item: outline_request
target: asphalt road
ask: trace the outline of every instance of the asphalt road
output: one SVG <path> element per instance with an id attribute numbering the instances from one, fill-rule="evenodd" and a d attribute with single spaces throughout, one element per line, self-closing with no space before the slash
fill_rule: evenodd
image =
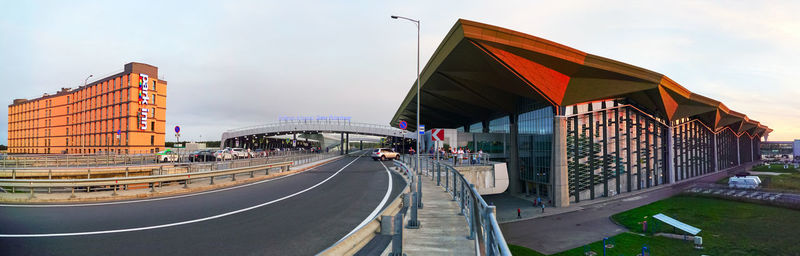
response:
<path id="1" fill-rule="evenodd" d="M 71 205 L 36 207 L 0 206 L 0 255 L 313 255 L 332 245 L 349 233 L 367 218 L 385 198 L 387 206 L 406 184 L 398 174 L 388 174 L 383 165 L 367 157 L 345 157 L 302 173 L 273 180 L 188 196 L 106 204 Z M 386 196 L 390 180 L 391 175 L 392 191 Z M 8 237 L 11 235 L 26 235 L 22 237 Z"/>

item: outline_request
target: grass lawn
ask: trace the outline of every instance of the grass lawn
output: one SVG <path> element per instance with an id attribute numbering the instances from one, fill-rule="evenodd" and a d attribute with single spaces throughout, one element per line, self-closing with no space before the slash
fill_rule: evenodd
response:
<path id="1" fill-rule="evenodd" d="M 763 172 L 767 172 L 788 173 L 796 173 L 800 172 L 798 169 L 795 169 L 793 164 L 789 164 L 787 169 L 783 169 L 784 165 L 782 164 L 773 164 L 771 165 L 761 165 L 753 167 L 752 171 Z"/>
<path id="2" fill-rule="evenodd" d="M 687 196 L 676 196 L 618 214 L 611 217 L 616 221 L 634 232 L 642 232 L 641 222 L 644 216 L 651 216 L 657 213 L 662 213 L 703 230 L 699 235 L 703 237 L 705 249 L 701 251 L 690 251 L 683 253 L 682 247 L 667 247 L 669 251 L 663 251 L 668 255 L 698 255 L 702 254 L 715 255 L 792 255 L 800 252 L 800 220 L 800 211 L 756 204 L 701 197 Z M 672 228 L 662 223 L 659 227 L 660 231 L 671 232 Z M 691 248 L 691 243 L 686 243 L 685 247 Z M 665 255 L 654 250 L 654 254 Z M 650 229 L 654 226 L 651 222 Z M 616 239 L 619 244 L 621 239 Z M 655 243 L 652 244 L 656 250 Z"/>

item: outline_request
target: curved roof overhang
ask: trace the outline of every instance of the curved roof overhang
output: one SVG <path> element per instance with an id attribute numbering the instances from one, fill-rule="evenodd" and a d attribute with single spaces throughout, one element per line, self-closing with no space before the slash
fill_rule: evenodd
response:
<path id="1" fill-rule="evenodd" d="M 649 70 L 599 56 L 590 54 L 544 39 L 507 29 L 467 20 L 459 19 L 439 46 L 420 74 L 422 101 L 422 122 L 430 127 L 454 128 L 489 119 L 514 113 L 515 103 L 521 99 L 530 99 L 557 107 L 607 99 L 624 99 L 634 102 L 640 108 L 670 122 L 685 118 L 695 118 L 717 131 L 729 126 L 739 134 L 749 130 L 754 134 L 770 132 L 768 128 L 742 114 L 730 110 L 720 102 L 692 92 L 666 76 Z M 410 130 L 416 130 L 416 81 L 389 124 L 397 127 L 400 120 L 407 120 Z"/>

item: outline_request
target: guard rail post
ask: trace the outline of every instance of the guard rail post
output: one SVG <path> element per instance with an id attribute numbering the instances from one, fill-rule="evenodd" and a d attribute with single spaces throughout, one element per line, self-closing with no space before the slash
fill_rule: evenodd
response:
<path id="1" fill-rule="evenodd" d="M 126 167 L 125 170 L 125 177 L 129 177 L 129 167 Z M 127 190 L 128 189 L 128 185 L 126 184 L 123 185 L 123 190 Z"/>
<path id="2" fill-rule="evenodd" d="M 52 178 L 52 169 L 48 170 L 48 180 L 51 180 Z M 51 187 L 48 187 L 48 194 L 52 193 L 51 192 Z"/>
<path id="3" fill-rule="evenodd" d="M 406 227 L 406 228 L 413 229 L 418 229 L 420 228 L 420 224 L 418 218 L 418 207 L 416 203 L 413 203 L 417 201 L 417 195 L 416 193 L 412 193 L 412 194 L 411 216 Z"/>
<path id="4" fill-rule="evenodd" d="M 91 169 L 87 169 L 87 179 L 92 179 L 90 178 L 91 176 Z M 85 187 L 87 188 L 87 191 L 85 192 L 90 192 L 90 186 Z"/>
<path id="5" fill-rule="evenodd" d="M 34 189 L 32 181 L 30 184 L 29 191 L 30 189 L 30 194 L 29 199 L 32 199 L 36 198 L 34 194 Z"/>
<path id="6" fill-rule="evenodd" d="M 394 218 L 394 232 L 392 239 L 392 252 L 388 255 L 393 256 L 403 256 L 405 255 L 402 250 L 403 230 L 402 223 L 404 216 L 403 212 L 398 212 Z"/>
<path id="7" fill-rule="evenodd" d="M 12 170 L 12 179 L 16 179 L 16 170 Z M 15 187 L 12 187 L 12 193 L 15 193 Z"/>

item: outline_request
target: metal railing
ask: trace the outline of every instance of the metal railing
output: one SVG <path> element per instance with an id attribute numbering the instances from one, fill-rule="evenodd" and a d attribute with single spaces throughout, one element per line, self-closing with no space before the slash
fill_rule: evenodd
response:
<path id="1" fill-rule="evenodd" d="M 447 152 L 442 154 L 420 154 L 420 158 L 424 158 L 427 160 L 423 164 L 433 163 L 437 161 L 447 165 L 454 166 L 487 166 L 493 164 L 490 160 L 490 154 L 486 153 L 473 153 L 455 154 Z M 416 158 L 416 154 L 405 154 L 400 157 L 405 158 L 404 162 L 408 160 L 408 158 Z"/>
<path id="2" fill-rule="evenodd" d="M 435 160 L 434 158 L 424 157 L 419 164 L 423 173 L 430 176 L 432 180 L 436 181 L 437 186 L 442 186 L 453 197 L 452 200 L 457 201 L 460 207 L 460 215 L 464 216 L 470 228 L 467 238 L 471 240 L 476 239 L 476 251 L 480 248 L 484 248 L 483 255 L 511 255 L 510 251 L 497 221 L 496 216 L 496 207 L 493 205 L 488 205 L 478 192 L 474 184 L 470 184 L 463 175 L 457 171 L 454 167 Z M 416 157 L 404 156 L 400 158 L 408 166 L 404 167 L 414 171 L 417 164 Z"/>

